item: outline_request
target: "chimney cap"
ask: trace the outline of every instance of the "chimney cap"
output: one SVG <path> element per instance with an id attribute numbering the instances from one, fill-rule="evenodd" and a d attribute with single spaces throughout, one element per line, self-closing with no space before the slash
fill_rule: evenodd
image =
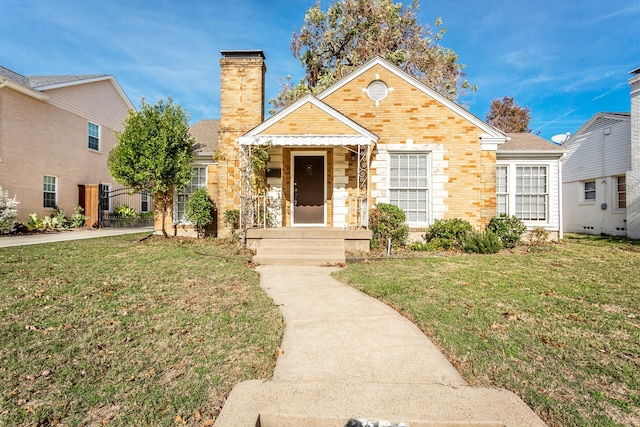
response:
<path id="1" fill-rule="evenodd" d="M 262 50 L 221 50 L 221 53 L 224 58 L 237 58 L 235 59 L 244 58 L 258 58 L 265 59 L 265 56 Z"/>

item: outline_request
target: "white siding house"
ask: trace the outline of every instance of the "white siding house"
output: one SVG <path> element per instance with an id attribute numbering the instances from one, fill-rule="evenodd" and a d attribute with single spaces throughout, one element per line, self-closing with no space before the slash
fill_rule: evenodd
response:
<path id="1" fill-rule="evenodd" d="M 563 218 L 565 231 L 585 234 L 627 236 L 627 172 L 631 170 L 631 122 L 629 113 L 598 113 L 563 144 L 567 151 L 564 159 L 563 190 Z"/>

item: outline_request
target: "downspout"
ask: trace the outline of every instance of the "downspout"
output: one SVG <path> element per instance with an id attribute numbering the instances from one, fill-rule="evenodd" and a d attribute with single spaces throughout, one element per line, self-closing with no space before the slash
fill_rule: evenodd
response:
<path id="1" fill-rule="evenodd" d="M 562 161 L 561 161 L 564 156 L 564 154 L 557 160 L 558 164 L 558 186 L 559 190 L 558 199 L 559 224 L 559 228 L 558 239 L 559 240 L 563 239 L 563 193 L 562 170 Z"/>

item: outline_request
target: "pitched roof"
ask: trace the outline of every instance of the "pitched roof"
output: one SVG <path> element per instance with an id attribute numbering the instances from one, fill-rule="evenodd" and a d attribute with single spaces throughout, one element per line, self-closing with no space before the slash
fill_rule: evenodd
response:
<path id="1" fill-rule="evenodd" d="M 630 113 L 626 112 L 599 112 L 595 114 L 572 135 L 563 143 L 563 146 L 569 146 L 576 140 L 578 136 L 597 130 L 601 129 L 605 127 L 614 125 L 621 122 L 630 122 Z"/>
<path id="2" fill-rule="evenodd" d="M 383 58 L 378 56 L 368 61 L 358 68 L 320 93 L 317 97 L 322 100 L 360 75 L 378 64 L 429 96 L 453 111 L 485 132 L 487 137 L 497 139 L 501 141 L 505 138 L 505 134 L 501 131 L 485 122 L 470 112 L 460 105 L 444 96 L 414 77 L 405 72 L 395 65 Z"/>
<path id="3" fill-rule="evenodd" d="M 48 76 L 27 76 L 28 81 L 31 88 L 42 90 L 53 88 L 55 85 L 57 87 L 90 82 L 93 81 L 103 80 L 112 77 L 106 74 L 96 74 L 94 75 L 70 75 Z"/>
<path id="4" fill-rule="evenodd" d="M 218 140 L 220 123 L 220 119 L 205 119 L 200 121 L 199 121 L 190 127 L 189 131 L 191 135 L 195 140 L 196 144 L 195 150 L 198 156 L 205 156 L 212 155 L 218 148 Z"/>
<path id="5" fill-rule="evenodd" d="M 30 87 L 29 85 L 28 78 L 13 71 L 2 66 L 0 66 L 0 76 L 4 77 L 4 78 L 12 80 L 25 86 Z"/>
<path id="6" fill-rule="evenodd" d="M 553 143 L 532 133 L 507 133 L 507 135 L 510 139 L 506 142 L 498 147 L 498 151 L 508 151 L 531 152 L 539 151 L 540 152 L 564 152 L 564 149 L 560 146 Z"/>

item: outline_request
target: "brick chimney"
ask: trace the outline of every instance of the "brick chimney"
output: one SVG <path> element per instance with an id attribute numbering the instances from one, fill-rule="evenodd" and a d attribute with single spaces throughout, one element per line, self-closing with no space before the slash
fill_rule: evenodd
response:
<path id="1" fill-rule="evenodd" d="M 260 50 L 242 50 L 240 51 L 221 51 L 222 56 L 220 60 L 221 74 L 220 122 L 218 152 L 219 156 L 217 209 L 219 213 L 218 218 L 218 229 L 223 235 L 226 231 L 224 225 L 224 214 L 225 210 L 240 209 L 240 190 L 239 147 L 238 138 L 261 123 L 264 119 L 264 106 L 265 90 L 264 77 L 266 70 L 264 53 Z"/>
<path id="2" fill-rule="evenodd" d="M 627 173 L 626 187 L 627 203 L 626 211 L 627 213 L 627 237 L 634 239 L 640 239 L 640 67 L 630 73 L 634 76 L 629 79 L 629 83 L 631 88 L 631 116 L 630 120 L 631 126 L 631 171 Z"/>

